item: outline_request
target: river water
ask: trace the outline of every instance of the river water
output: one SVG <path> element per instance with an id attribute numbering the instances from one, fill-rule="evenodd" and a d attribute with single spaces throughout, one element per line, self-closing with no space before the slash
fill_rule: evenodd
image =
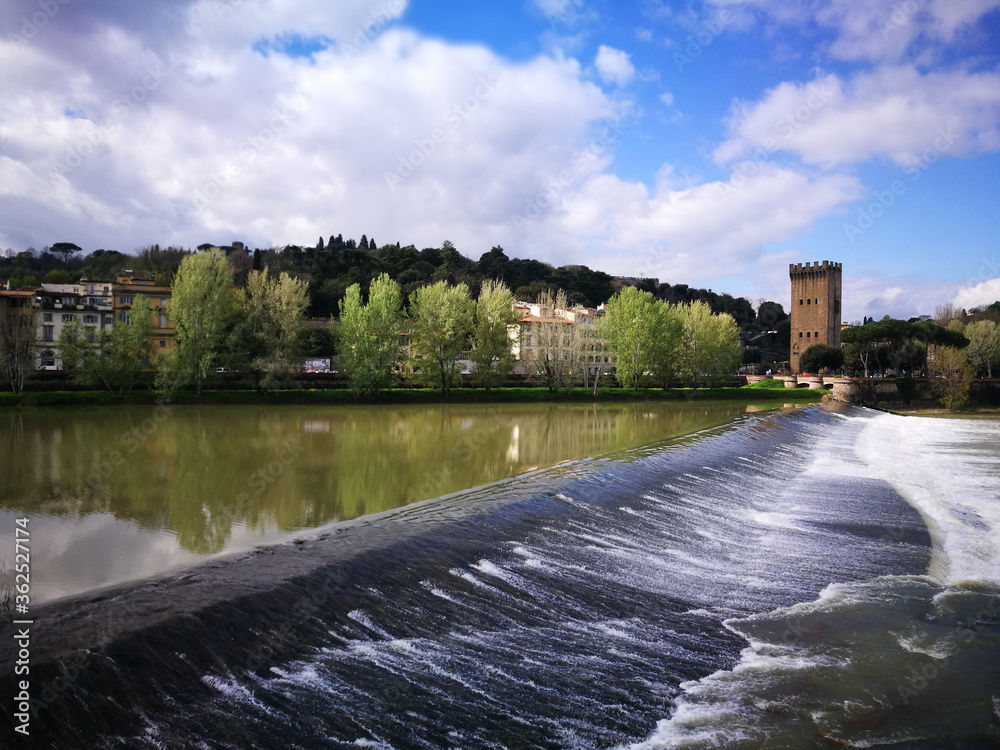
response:
<path id="1" fill-rule="evenodd" d="M 812 407 L 794 412 L 745 415 L 684 438 L 664 440 L 504 478 L 389 511 L 323 527 L 313 534 L 124 587 L 52 602 L 33 611 L 32 690 L 36 705 L 28 747 L 385 748 L 794 748 L 807 747 L 977 748 L 1000 747 L 1000 432 L 996 421 L 901 418 L 850 407 L 838 412 Z M 13 694 L 11 645 L 0 643 L 1 694 Z"/>

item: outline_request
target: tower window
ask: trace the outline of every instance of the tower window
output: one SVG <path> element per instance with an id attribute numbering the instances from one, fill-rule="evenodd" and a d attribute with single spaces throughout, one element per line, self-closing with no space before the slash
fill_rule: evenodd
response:
<path id="1" fill-rule="evenodd" d="M 811 338 L 811 332 L 807 332 L 806 335 L 807 338 Z"/>
<path id="2" fill-rule="evenodd" d="M 804 300 L 802 299 L 800 299 L 799 302 L 800 305 L 802 305 L 804 304 Z"/>
<path id="3" fill-rule="evenodd" d="M 799 332 L 799 337 L 801 338 L 803 337 L 803 333 L 801 332 Z"/>
<path id="4" fill-rule="evenodd" d="M 811 305 L 812 301 L 813 300 L 809 299 L 807 301 L 807 305 Z"/>
<path id="5" fill-rule="evenodd" d="M 819 331 L 815 332 L 815 338 L 819 338 L 819 332 L 817 332 Z"/>
<path id="6" fill-rule="evenodd" d="M 819 298 L 816 298 L 815 303 L 816 304 L 818 305 L 820 301 Z"/>

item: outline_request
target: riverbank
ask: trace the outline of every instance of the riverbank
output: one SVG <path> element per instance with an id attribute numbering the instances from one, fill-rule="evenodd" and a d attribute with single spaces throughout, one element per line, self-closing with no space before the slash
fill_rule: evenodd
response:
<path id="1" fill-rule="evenodd" d="M 696 389 L 650 389 L 600 388 L 596 393 L 580 388 L 567 392 L 551 393 L 547 388 L 500 388 L 489 391 L 463 388 L 454 390 L 446 399 L 437 389 L 394 389 L 385 391 L 372 401 L 359 401 L 352 392 L 345 390 L 287 390 L 265 393 L 231 390 L 205 391 L 200 398 L 190 391 L 176 391 L 169 396 L 169 404 L 238 404 L 242 405 L 285 404 L 293 405 L 373 403 L 377 404 L 558 403 L 648 401 L 677 401 L 681 402 L 731 400 L 753 403 L 818 403 L 827 391 L 802 389 L 718 388 Z M 147 404 L 164 403 L 160 395 L 152 391 L 135 391 L 121 396 L 101 391 L 54 391 L 56 392 L 0 393 L 0 407 Z"/>

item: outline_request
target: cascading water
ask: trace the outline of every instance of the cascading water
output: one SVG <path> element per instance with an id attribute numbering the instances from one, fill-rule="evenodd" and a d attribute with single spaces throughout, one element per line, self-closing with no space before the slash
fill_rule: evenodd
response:
<path id="1" fill-rule="evenodd" d="M 39 693 L 31 744 L 40 747 L 255 747 L 514 748 L 891 746 L 916 747 L 945 735 L 970 743 L 996 741 L 998 684 L 995 556 L 988 542 L 995 527 L 998 477 L 996 423 L 921 422 L 850 409 L 839 415 L 813 407 L 798 413 L 753 415 L 697 435 L 602 460 L 581 461 L 345 525 L 304 543 L 283 545 L 105 594 L 54 603 L 40 611 L 34 679 Z M 946 698 L 947 718 L 927 709 Z M 924 683 L 907 683 L 911 667 Z M 933 545 L 923 519 L 933 519 Z"/>

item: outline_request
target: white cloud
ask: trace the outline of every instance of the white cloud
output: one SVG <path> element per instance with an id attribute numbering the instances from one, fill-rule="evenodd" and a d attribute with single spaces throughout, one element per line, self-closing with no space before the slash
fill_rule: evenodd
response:
<path id="1" fill-rule="evenodd" d="M 990 305 L 1000 300 L 1000 278 L 991 278 L 972 286 L 961 289 L 954 298 L 953 303 L 957 308 L 968 309 Z"/>
<path id="2" fill-rule="evenodd" d="M 933 314 L 935 308 L 953 300 L 958 284 L 933 281 L 917 275 L 888 276 L 867 271 L 853 272 L 845 267 L 843 296 L 844 302 L 843 321 L 860 324 L 865 316 L 878 320 L 887 315 L 893 318 L 905 320 L 916 316 Z"/>
<path id="3" fill-rule="evenodd" d="M 933 157 L 984 153 L 1000 149 L 1000 73 L 935 72 L 923 74 L 911 67 L 891 67 L 859 75 L 847 82 L 832 74 L 806 84 L 785 82 L 770 90 L 759 103 L 738 103 L 729 117 L 730 138 L 717 148 L 714 155 L 721 162 L 728 162 L 754 150 L 763 149 L 769 154 L 779 151 L 794 153 L 807 163 L 833 167 L 879 157 L 886 158 L 905 168 L 922 164 L 934 150 Z"/>
<path id="4" fill-rule="evenodd" d="M 562 262 L 591 263 L 612 272 L 634 275 L 639 274 L 694 283 L 749 271 L 759 259 L 762 245 L 785 240 L 808 230 L 813 222 L 857 199 L 863 190 L 854 177 L 838 176 L 812 177 L 764 163 L 748 179 L 725 183 L 707 183 L 689 187 L 674 187 L 670 169 L 660 169 L 665 180 L 653 192 L 641 183 L 628 182 L 608 174 L 590 175 L 575 189 L 557 197 L 556 205 L 538 220 L 527 222 L 523 230 L 528 248 L 548 248 Z M 587 245 L 581 245 L 581 238 L 592 238 Z"/>
<path id="5" fill-rule="evenodd" d="M 807 27 L 813 24 L 833 31 L 836 36 L 829 45 L 829 53 L 839 60 L 898 61 L 911 54 L 939 53 L 941 45 L 952 43 L 975 26 L 983 17 L 1000 7 L 1000 0 L 969 0 L 962 2 L 951 0 L 830 0 L 820 3 L 809 0 L 713 0 L 714 5 L 740 12 L 752 6 L 775 22 L 795 27 Z"/>
<path id="6" fill-rule="evenodd" d="M 619 86 L 625 86 L 635 77 L 635 69 L 630 59 L 630 55 L 623 51 L 604 45 L 600 45 L 595 61 L 595 66 L 601 79 L 606 83 L 613 83 Z"/>
<path id="7" fill-rule="evenodd" d="M 182 25 L 160 55 L 142 44 L 140 35 L 112 26 L 94 27 L 89 41 L 118 73 L 98 76 L 43 44 L 27 47 L 0 42 L 0 59 L 16 74 L 0 79 L 0 169 L 5 177 L 0 215 L 4 245 L 52 244 L 53 238 L 74 240 L 86 248 L 109 247 L 125 250 L 152 243 L 187 245 L 243 239 L 253 244 L 314 242 L 320 234 L 373 235 L 382 240 L 437 244 L 448 237 L 470 254 L 512 237 L 507 218 L 536 185 L 571 163 L 575 152 L 626 110 L 589 81 L 576 60 L 545 56 L 514 64 L 477 45 L 448 45 L 394 27 L 370 27 L 363 41 L 354 32 L 383 5 L 352 3 L 340 16 L 321 17 L 327 4 L 311 3 L 315 28 L 332 37 L 340 35 L 352 49 L 334 45 L 309 59 L 254 53 L 249 42 L 267 25 L 271 34 L 300 28 L 271 5 L 248 4 L 228 13 L 217 31 L 230 35 L 221 42 L 208 33 L 213 4 L 192 5 L 192 16 L 203 20 Z"/>

